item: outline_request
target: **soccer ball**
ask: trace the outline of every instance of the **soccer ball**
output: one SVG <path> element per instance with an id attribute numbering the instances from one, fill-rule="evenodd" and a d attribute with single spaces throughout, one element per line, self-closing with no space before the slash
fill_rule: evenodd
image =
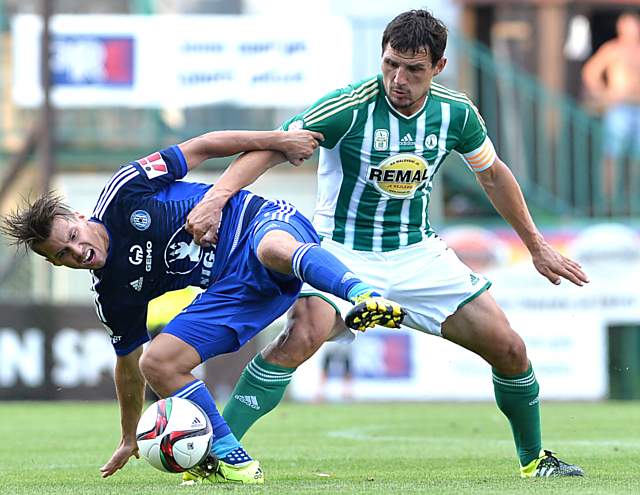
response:
<path id="1" fill-rule="evenodd" d="M 174 397 L 170 397 L 158 401 L 150 406 L 143 414 L 138 422 L 136 439 L 140 453 L 152 466 L 164 472 L 179 473 L 195 467 L 204 460 L 210 451 L 213 440 L 212 426 L 208 417 L 200 407 L 189 400 Z"/>

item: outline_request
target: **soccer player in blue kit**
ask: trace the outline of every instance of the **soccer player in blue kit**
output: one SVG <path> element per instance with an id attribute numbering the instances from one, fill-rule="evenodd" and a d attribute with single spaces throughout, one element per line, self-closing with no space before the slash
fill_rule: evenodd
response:
<path id="1" fill-rule="evenodd" d="M 298 165 L 311 156 L 323 135 L 309 131 L 281 132 L 222 131 L 209 133 L 160 151 L 120 168 L 104 187 L 90 218 L 71 210 L 58 195 L 46 194 L 5 217 L 1 230 L 18 245 L 32 250 L 57 266 L 91 270 L 97 315 L 109 332 L 117 356 L 115 378 L 121 413 L 122 439 L 110 461 L 100 469 L 104 478 L 121 469 L 132 455 L 139 458 L 135 430 L 143 408 L 145 380 L 159 396 L 187 398 L 202 407 L 211 420 L 214 436 L 211 456 L 184 477 L 186 482 L 205 481 L 218 482 L 263 483 L 261 464 L 246 453 L 217 410 L 215 402 L 203 382 L 190 373 L 196 366 L 212 357 L 237 350 L 286 311 L 296 300 L 304 282 L 354 303 L 349 326 L 361 330 L 376 323 L 398 328 L 405 313 L 400 306 L 381 297 L 332 255 L 319 246 L 320 240 L 311 223 L 286 201 L 270 201 L 244 190 L 234 195 L 222 212 L 220 226 L 212 246 L 199 247 L 183 226 L 189 213 L 212 185 L 180 181 L 188 172 L 209 158 L 229 156 L 248 150 L 278 150 L 280 159 Z M 149 341 L 146 325 L 147 305 L 155 296 L 188 286 L 199 286 L 205 290 L 163 329 L 143 353 L 143 345 Z"/>

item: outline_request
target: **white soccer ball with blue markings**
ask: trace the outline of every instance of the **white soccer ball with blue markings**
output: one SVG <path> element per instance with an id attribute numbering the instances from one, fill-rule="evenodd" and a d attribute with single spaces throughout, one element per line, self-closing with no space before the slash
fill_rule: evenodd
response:
<path id="1" fill-rule="evenodd" d="M 164 472 L 179 473 L 195 467 L 203 461 L 209 453 L 213 440 L 212 426 L 208 417 L 200 407 L 191 401 L 184 399 L 172 397 L 155 402 L 149 407 L 140 418 L 137 428 L 137 442 L 140 453 L 152 466 Z"/>

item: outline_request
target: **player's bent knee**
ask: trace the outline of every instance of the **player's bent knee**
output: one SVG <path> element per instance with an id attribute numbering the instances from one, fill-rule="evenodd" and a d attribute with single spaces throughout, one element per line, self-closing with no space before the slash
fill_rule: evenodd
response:
<path id="1" fill-rule="evenodd" d="M 300 244 L 292 235 L 287 232 L 280 230 L 273 230 L 265 234 L 260 241 L 256 250 L 256 254 L 260 262 L 269 269 L 280 273 L 291 274 L 291 259 L 296 249 Z"/>
<path id="2" fill-rule="evenodd" d="M 290 368 L 296 368 L 313 356 L 326 340 L 326 336 L 324 332 L 312 326 L 297 324 L 295 319 L 289 319 L 284 329 L 273 342 L 266 347 L 262 353 L 263 358 L 269 363 Z"/>
<path id="3" fill-rule="evenodd" d="M 289 320 L 290 325 L 283 331 L 277 340 L 278 346 L 282 351 L 290 354 L 294 353 L 305 360 L 312 356 L 322 345 L 325 340 L 324 336 L 320 330 L 310 325 L 305 325 L 299 324 L 294 320 Z"/>
<path id="4" fill-rule="evenodd" d="M 262 353 L 263 358 L 270 363 L 289 368 L 296 368 L 302 364 L 307 360 L 319 349 L 323 342 L 308 335 L 301 332 L 296 332 L 292 333 L 290 328 L 285 328 L 272 343 L 267 346 Z"/>
<path id="5" fill-rule="evenodd" d="M 147 382 L 153 387 L 155 382 L 162 379 L 163 375 L 167 372 L 163 366 L 161 361 L 155 358 L 154 354 L 147 351 L 143 353 L 140 359 L 139 364 L 140 369 Z"/>
<path id="6" fill-rule="evenodd" d="M 267 362 L 285 367 L 295 368 L 311 357 L 333 333 L 336 325 L 345 325 L 337 314 L 334 307 L 321 298 L 317 297 L 300 297 L 287 314 L 287 324 L 275 341 L 270 344 L 263 350 L 262 355 Z"/>
<path id="7" fill-rule="evenodd" d="M 147 351 L 143 352 L 139 362 L 139 366 L 142 373 L 146 380 L 154 387 L 154 383 L 167 381 L 174 376 L 191 372 L 188 365 L 166 353 L 162 352 L 154 352 L 154 348 L 150 347 Z"/>
<path id="8" fill-rule="evenodd" d="M 522 338 L 517 333 L 513 332 L 509 339 L 506 339 L 498 348 L 500 352 L 492 366 L 502 373 L 509 375 L 520 374 L 526 372 L 529 366 L 529 362 L 526 350 L 526 346 Z"/>

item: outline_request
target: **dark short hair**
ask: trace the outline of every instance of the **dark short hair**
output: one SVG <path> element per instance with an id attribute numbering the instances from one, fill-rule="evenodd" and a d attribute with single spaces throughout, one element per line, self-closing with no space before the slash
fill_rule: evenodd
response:
<path id="1" fill-rule="evenodd" d="M 23 198 L 23 204 L 20 208 L 10 211 L 4 217 L 0 228 L 0 232 L 10 238 L 9 245 L 15 245 L 19 250 L 22 246 L 27 250 L 29 249 L 40 254 L 37 250 L 37 245 L 47 240 L 51 235 L 54 219 L 59 216 L 71 220 L 75 218 L 73 210 L 66 204 L 61 196 L 52 193 L 48 193 L 41 196 L 32 203 L 27 199 Z"/>
<path id="2" fill-rule="evenodd" d="M 447 42 L 448 30 L 442 21 L 434 17 L 429 10 L 413 10 L 400 14 L 389 23 L 385 29 L 382 39 L 382 52 L 388 45 L 396 51 L 404 52 L 411 51 L 414 55 L 422 51 L 427 51 L 430 56 L 433 68 L 443 56 Z"/>

